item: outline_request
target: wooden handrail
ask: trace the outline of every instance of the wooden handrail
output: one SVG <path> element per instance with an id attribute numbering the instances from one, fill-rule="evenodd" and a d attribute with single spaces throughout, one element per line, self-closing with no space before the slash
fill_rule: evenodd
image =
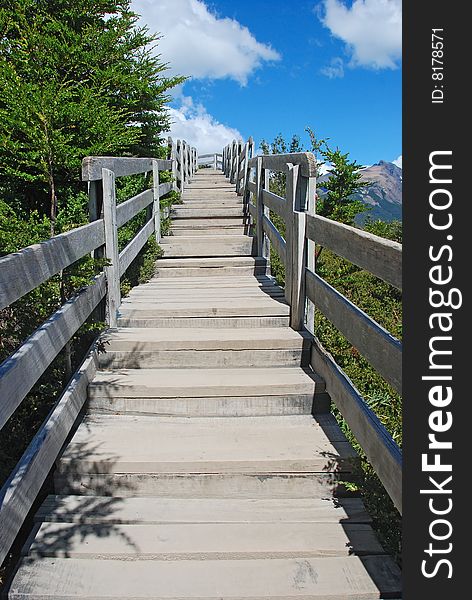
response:
<path id="1" fill-rule="evenodd" d="M 398 340 L 329 284 L 315 272 L 315 243 L 322 245 L 401 290 L 401 245 L 356 228 L 333 221 L 315 214 L 316 164 L 314 155 L 310 153 L 294 153 L 274 155 L 249 156 L 246 146 L 234 141 L 223 150 L 223 170 L 242 195 L 255 231 L 258 254 L 269 260 L 271 242 L 285 266 L 285 297 L 291 308 L 291 325 L 296 330 L 306 329 L 313 337 L 312 367 L 325 379 L 328 391 L 356 437 L 397 508 L 401 511 L 401 450 L 343 371 L 316 338 L 314 328 L 314 306 L 318 309 L 357 349 L 396 390 L 401 393 L 401 361 L 402 345 Z M 286 197 L 279 196 L 269 190 L 270 172 L 286 173 Z M 285 240 L 270 218 L 270 210 L 279 215 L 285 223 Z"/>
<path id="2" fill-rule="evenodd" d="M 197 170 L 198 153 L 184 141 L 168 139 L 169 159 L 117 157 L 88 157 L 83 160 L 82 179 L 88 183 L 90 223 L 21 250 L 0 258 L 0 309 L 11 304 L 81 258 L 104 247 L 102 254 L 109 262 L 102 273 L 61 307 L 26 340 L 19 349 L 0 365 L 0 430 L 17 409 L 31 389 L 70 339 L 89 317 L 102 299 L 107 298 L 107 322 L 110 327 L 116 326 L 117 310 L 120 304 L 120 279 L 152 234 L 160 242 L 160 198 L 173 190 L 183 190 Z M 4 560 L 58 455 L 85 401 L 87 384 L 92 378 L 97 367 L 96 352 L 92 349 L 86 361 L 68 386 L 25 452 L 8 480 L 0 491 L 0 563 Z M 115 178 L 148 172 L 152 173 L 152 187 L 120 204 L 116 205 Z M 148 209 L 148 220 L 127 246 L 119 254 L 117 230 L 144 209 Z M 172 182 L 159 183 L 159 174 L 163 171 L 172 171 Z"/>

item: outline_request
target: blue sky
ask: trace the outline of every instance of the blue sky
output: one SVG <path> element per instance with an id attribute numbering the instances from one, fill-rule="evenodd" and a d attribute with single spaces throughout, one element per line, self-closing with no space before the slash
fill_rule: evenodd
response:
<path id="1" fill-rule="evenodd" d="M 190 80 L 177 90 L 172 105 L 172 135 L 185 138 L 202 152 L 215 151 L 235 136 L 271 140 L 280 132 L 288 139 L 296 132 L 308 144 L 305 128 L 310 125 L 320 137 L 329 137 L 333 146 L 338 146 L 361 164 L 372 164 L 381 160 L 395 160 L 401 153 L 401 0 L 296 0 L 133 0 L 132 5 L 149 28 L 162 34 L 159 50 L 174 72 L 191 76 Z"/>

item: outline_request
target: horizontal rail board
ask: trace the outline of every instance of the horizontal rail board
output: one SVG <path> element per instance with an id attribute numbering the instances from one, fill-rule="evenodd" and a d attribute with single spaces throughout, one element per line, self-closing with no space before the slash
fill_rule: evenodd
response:
<path id="1" fill-rule="evenodd" d="M 316 161 L 314 155 L 309 152 L 303 152 L 301 153 L 294 153 L 267 155 L 262 155 L 262 168 L 275 171 L 288 173 L 289 169 L 288 164 L 299 165 L 299 174 L 305 177 L 316 177 Z"/>
<path id="2" fill-rule="evenodd" d="M 306 295 L 314 304 L 390 384 L 401 394 L 402 380 L 402 344 L 381 326 L 318 275 L 306 269 Z"/>
<path id="3" fill-rule="evenodd" d="M 346 421 L 352 432 L 363 449 L 367 457 L 397 509 L 402 513 L 402 452 L 375 414 L 368 406 L 351 381 L 329 353 L 315 339 L 312 350 L 311 364 L 315 372 L 323 378 L 328 392 Z"/>
<path id="4" fill-rule="evenodd" d="M 146 224 L 123 250 L 119 256 L 119 264 L 120 277 L 124 274 L 130 265 L 137 256 L 139 252 L 144 246 L 149 238 L 155 230 L 154 225 L 154 219 L 150 219 Z"/>
<path id="5" fill-rule="evenodd" d="M 105 240 L 103 220 L 99 220 L 56 236 L 41 243 L 30 246 L 19 251 L 0 258 L 0 309 L 6 307 L 46 281 L 59 272 L 98 247 L 104 244 Z"/>
<path id="6" fill-rule="evenodd" d="M 249 201 L 248 206 L 249 212 L 251 216 L 255 219 L 257 218 L 257 209 L 256 205 L 250 202 Z"/>
<path id="7" fill-rule="evenodd" d="M 0 491 L 0 564 L 4 561 L 11 547 L 36 499 L 38 494 L 55 462 L 87 398 L 87 389 L 89 384 L 94 378 L 98 368 L 98 361 L 95 350 L 91 350 L 88 354 L 83 364 L 76 373 L 44 423 L 34 437 L 6 483 Z"/>
<path id="8" fill-rule="evenodd" d="M 106 289 L 105 276 L 102 274 L 96 278 L 95 282 L 66 303 L 57 311 L 27 339 L 17 351 L 3 362 L 0 367 L 0 429 L 1 429 L 20 404 L 24 398 L 65 345 L 89 316 L 98 303 L 105 295 Z"/>
<path id="9" fill-rule="evenodd" d="M 275 212 L 285 220 L 286 218 L 286 208 L 287 204 L 285 199 L 269 191 L 264 189 L 262 192 L 263 204 Z"/>
<path id="10" fill-rule="evenodd" d="M 121 227 L 125 224 L 150 204 L 153 202 L 153 190 L 148 189 L 120 204 L 116 208 L 117 227 Z"/>
<path id="11" fill-rule="evenodd" d="M 148 158 L 116 157 L 85 157 L 82 162 L 82 181 L 97 181 L 102 179 L 102 169 L 105 168 L 113 171 L 116 177 L 126 176 L 144 173 L 152 171 L 153 160 L 157 160 L 159 170 L 168 170 L 172 169 L 172 161 L 168 160 Z"/>
<path id="12" fill-rule="evenodd" d="M 166 183 L 161 183 L 159 186 L 159 197 L 162 197 L 169 193 L 173 189 L 173 185 L 172 182 L 164 182 Z"/>
<path id="13" fill-rule="evenodd" d="M 268 236 L 275 249 L 278 253 L 285 266 L 286 264 L 286 253 L 287 255 L 286 246 L 286 242 L 283 238 L 280 233 L 270 219 L 264 214 L 262 218 L 263 223 L 263 227 L 264 231 Z"/>
<path id="14" fill-rule="evenodd" d="M 247 183 L 248 188 L 251 193 L 256 194 L 257 192 L 257 186 L 255 182 L 249 181 Z"/>
<path id="15" fill-rule="evenodd" d="M 397 288 L 402 289 L 402 245 L 367 232 L 326 218 L 318 215 L 307 215 L 307 223 L 306 227 L 307 237 L 318 244 L 327 248 L 380 278 Z"/>
<path id="16" fill-rule="evenodd" d="M 255 168 L 257 165 L 257 161 L 258 157 L 257 156 L 248 160 L 248 167 L 251 168 Z"/>

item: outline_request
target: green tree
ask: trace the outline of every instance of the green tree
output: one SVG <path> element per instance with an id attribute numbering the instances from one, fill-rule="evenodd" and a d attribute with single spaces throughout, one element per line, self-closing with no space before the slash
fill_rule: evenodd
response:
<path id="1" fill-rule="evenodd" d="M 150 35 L 146 28 L 136 27 L 137 17 L 130 9 L 130 0 L 12 0 L 0 8 L 0 190 L 6 202 L 20 204 L 26 209 L 37 209 L 42 214 L 49 214 L 53 235 L 58 211 L 71 193 L 80 191 L 80 162 L 85 155 L 102 154 L 159 155 L 161 141 L 158 135 L 168 128 L 168 115 L 164 107 L 169 98 L 166 92 L 183 79 L 164 77 L 166 66 L 153 52 L 151 46 L 157 42 L 157 37 Z"/>

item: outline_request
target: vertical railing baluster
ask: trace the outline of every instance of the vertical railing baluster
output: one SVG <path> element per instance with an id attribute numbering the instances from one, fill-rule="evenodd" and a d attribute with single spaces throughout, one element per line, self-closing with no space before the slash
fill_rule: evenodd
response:
<path id="1" fill-rule="evenodd" d="M 103 193 L 103 206 L 105 237 L 105 247 L 106 257 L 111 263 L 105 267 L 105 271 L 107 282 L 107 322 L 110 328 L 115 328 L 117 325 L 117 313 L 121 302 L 120 287 L 120 271 L 119 258 L 118 237 L 116 213 L 116 204 L 115 175 L 113 171 L 103 168 L 102 171 Z"/>
<path id="2" fill-rule="evenodd" d="M 159 187 L 160 183 L 159 178 L 159 169 L 157 160 L 153 160 L 153 213 L 155 229 L 155 238 L 158 244 L 161 240 L 161 222 L 160 199 L 160 194 Z"/>

